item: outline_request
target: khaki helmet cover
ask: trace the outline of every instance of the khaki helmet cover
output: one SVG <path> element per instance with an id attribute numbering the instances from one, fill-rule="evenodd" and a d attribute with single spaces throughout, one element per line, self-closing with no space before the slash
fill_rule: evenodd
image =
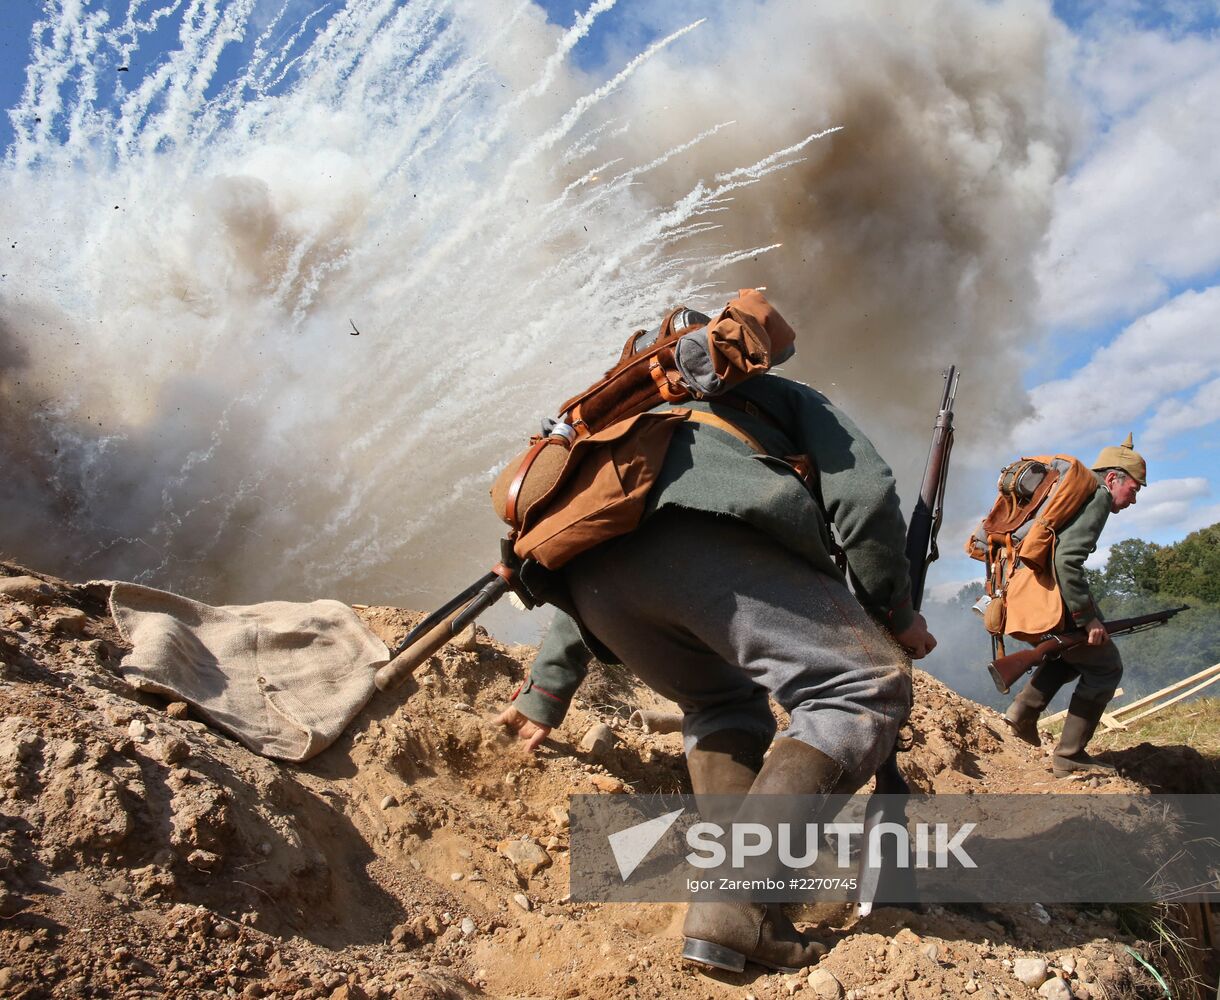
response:
<path id="1" fill-rule="evenodd" d="M 1124 471 L 1142 486 L 1146 485 L 1146 461 L 1133 447 L 1133 437 L 1130 432 L 1125 441 L 1120 446 L 1108 446 L 1103 448 L 1092 466 L 1092 470 L 1098 472 L 1113 468 Z"/>

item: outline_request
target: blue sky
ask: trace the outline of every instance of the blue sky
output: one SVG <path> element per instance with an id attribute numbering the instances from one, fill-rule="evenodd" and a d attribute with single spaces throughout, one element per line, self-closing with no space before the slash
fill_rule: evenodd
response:
<path id="1" fill-rule="evenodd" d="M 995 469 L 1020 452 L 1070 451 L 1089 461 L 1103 444 L 1118 442 L 1131 430 L 1149 460 L 1152 482 L 1135 508 L 1112 520 L 1102 545 L 1135 535 L 1166 543 L 1220 518 L 1220 453 L 1215 434 L 1220 416 L 1220 6 L 1215 2 L 1112 2 L 1056 3 L 1053 8 L 1069 35 L 1061 49 L 1082 115 L 1071 164 L 1055 186 L 1053 209 L 1037 269 L 1041 306 L 1024 348 L 1024 368 L 1014 373 L 1030 394 L 1035 412 L 985 456 L 957 454 L 954 475 L 964 485 L 946 519 L 943 560 L 931 580 L 944 592 L 977 575 L 975 565 L 955 555 L 959 539 L 987 506 Z M 574 63 L 595 83 L 611 75 L 647 44 L 718 4 L 620 0 L 611 15 L 599 17 L 573 54 Z M 0 106 L 13 107 L 24 86 L 30 28 L 41 8 L 31 0 L 8 0 L 0 6 Z M 167 17 L 127 71 L 98 72 L 99 88 L 136 86 L 161 42 L 173 46 L 176 19 Z M 549 20 L 564 27 L 574 19 L 572 0 L 545 0 Z M 0 147 L 7 148 L 13 136 L 7 117 L 0 119 Z M 86 4 L 87 10 L 124 10 L 127 3 Z M 222 53 L 220 79 L 226 59 L 242 60 L 241 45 Z M 303 14 L 317 6 L 300 2 Z"/>

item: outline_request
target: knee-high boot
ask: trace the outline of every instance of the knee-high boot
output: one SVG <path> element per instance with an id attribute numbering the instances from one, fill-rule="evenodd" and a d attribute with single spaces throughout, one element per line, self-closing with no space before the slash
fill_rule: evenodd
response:
<path id="1" fill-rule="evenodd" d="M 1052 769 L 1055 776 L 1062 778 L 1081 771 L 1115 772 L 1117 768 L 1101 762 L 1087 753 L 1085 749 L 1095 732 L 1107 703 L 1090 701 L 1074 696 L 1071 700 L 1060 739 L 1052 758 Z"/>
<path id="2" fill-rule="evenodd" d="M 729 971 L 741 971 L 748 960 L 782 971 L 794 971 L 816 962 L 823 949 L 819 944 L 797 930 L 777 904 L 718 901 L 690 904 L 683 930 L 684 936 L 683 959 Z M 742 811 L 747 811 L 755 795 L 778 795 L 807 796 L 831 793 L 842 776 L 842 766 L 818 750 L 791 737 L 776 742 L 751 787 Z M 691 768 L 693 778 L 698 765 Z"/>
<path id="3" fill-rule="evenodd" d="M 1041 742 L 1037 726 L 1039 717 L 1062 687 L 1077 675 L 1077 671 L 1058 659 L 1052 659 L 1040 667 L 1010 705 L 1003 719 L 1018 737 L 1032 746 L 1039 747 Z"/>

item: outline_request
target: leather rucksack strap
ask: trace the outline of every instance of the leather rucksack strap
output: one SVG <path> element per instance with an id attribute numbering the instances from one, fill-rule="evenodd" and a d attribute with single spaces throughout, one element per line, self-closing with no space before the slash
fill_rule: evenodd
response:
<path id="1" fill-rule="evenodd" d="M 736 425 L 713 413 L 707 411 L 691 409 L 688 419 L 694 422 L 715 427 L 729 434 L 745 444 L 755 452 L 761 454 L 767 454 L 766 449 L 753 437 Z"/>

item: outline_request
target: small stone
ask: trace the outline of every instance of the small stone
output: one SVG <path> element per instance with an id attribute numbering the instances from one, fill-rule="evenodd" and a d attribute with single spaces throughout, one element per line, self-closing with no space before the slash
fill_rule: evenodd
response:
<path id="1" fill-rule="evenodd" d="M 35 944 L 35 939 L 31 936 L 27 935 L 21 937 L 18 942 L 18 950 L 22 952 L 26 952 L 32 949 Z"/>
<path id="2" fill-rule="evenodd" d="M 608 753 L 613 747 L 617 738 L 611 729 L 603 723 L 597 723 L 587 730 L 581 740 L 581 748 L 595 757 L 601 757 Z"/>
<path id="3" fill-rule="evenodd" d="M 1046 1000 L 1070 1000 L 1073 995 L 1070 987 L 1066 980 L 1059 977 L 1052 977 L 1044 982 L 1037 990 L 1038 994 Z"/>
<path id="4" fill-rule="evenodd" d="M 55 591 L 51 586 L 32 576 L 25 575 L 12 577 L 0 577 L 0 595 L 35 605 L 43 605 L 51 603 L 55 597 Z"/>
<path id="5" fill-rule="evenodd" d="M 1035 989 L 1048 980 L 1047 963 L 1043 958 L 1019 958 L 1013 964 L 1012 971 L 1015 978 L 1032 989 Z"/>
<path id="6" fill-rule="evenodd" d="M 843 988 L 835 976 L 825 969 L 815 968 L 810 972 L 807 983 L 808 988 L 818 1000 L 840 1000 L 843 996 Z"/>
<path id="7" fill-rule="evenodd" d="M 127 728 L 128 736 L 136 742 L 143 742 L 148 737 L 148 730 L 146 725 L 142 720 L 134 719 L 129 724 Z"/>
<path id="8" fill-rule="evenodd" d="M 526 912 L 532 911 L 532 904 L 528 897 L 522 893 L 516 893 L 510 898 L 518 907 Z"/>
<path id="9" fill-rule="evenodd" d="M 463 874 L 460 872 L 452 872 L 450 877 L 452 881 L 457 882 L 463 880 Z"/>
<path id="10" fill-rule="evenodd" d="M 167 765 L 177 765 L 188 758 L 190 751 L 187 742 L 177 737 L 169 736 L 162 741 L 160 748 L 160 758 Z"/>
<path id="11" fill-rule="evenodd" d="M 178 701 L 168 704 L 165 710 L 165 714 L 169 717 L 175 719 L 184 719 L 188 716 L 189 707 L 186 702 Z"/>
<path id="12" fill-rule="evenodd" d="M 117 727 L 127 727 L 133 718 L 131 710 L 127 707 L 121 704 L 108 704 L 103 709 L 103 716 L 108 724 Z"/>
<path id="13" fill-rule="evenodd" d="M 978 982 L 972 978 L 966 982 L 964 989 L 967 994 L 974 994 L 978 989 Z"/>
<path id="14" fill-rule="evenodd" d="M 460 928 L 463 937 L 468 937 L 476 932 L 476 925 L 472 918 L 466 916 L 461 922 Z"/>
<path id="15" fill-rule="evenodd" d="M 561 829 L 568 829 L 570 821 L 568 808 L 563 805 L 552 805 L 548 811 L 549 815 L 556 826 Z"/>
<path id="16" fill-rule="evenodd" d="M 798 975 L 784 976 L 781 980 L 782 988 L 791 996 L 806 986 L 805 981 Z"/>
<path id="17" fill-rule="evenodd" d="M 1071 956 L 1067 956 L 1062 960 L 1061 965 L 1062 970 L 1069 976 L 1073 975 L 1076 971 L 1077 965 L 1075 958 Z"/>
<path id="18" fill-rule="evenodd" d="M 1030 910 L 1031 916 L 1041 924 L 1046 925 L 1050 923 L 1052 918 L 1043 905 L 1039 903 L 1032 903 Z"/>
<path id="19" fill-rule="evenodd" d="M 54 609 L 46 621 L 51 631 L 58 634 L 72 636 L 82 636 L 85 632 L 89 619 L 84 612 L 77 609 L 67 608 Z"/>
<path id="20" fill-rule="evenodd" d="M 551 865 L 551 858 L 544 849 L 531 840 L 515 839 L 500 842 L 497 847 L 498 853 L 510 860 L 519 871 L 528 877 L 535 875 L 539 871 Z"/>
<path id="21" fill-rule="evenodd" d="M 219 856 L 212 852 L 200 849 L 196 849 L 189 854 L 187 858 L 188 863 L 195 869 L 206 872 L 211 872 L 218 866 L 219 860 Z"/>
<path id="22" fill-rule="evenodd" d="M 75 741 L 65 740 L 59 746 L 54 755 L 54 764 L 57 769 L 65 770 L 74 766 L 81 761 L 83 754 L 83 747 Z"/>
<path id="23" fill-rule="evenodd" d="M 475 711 L 472 705 L 462 702 L 458 702 L 453 705 L 454 710 L 468 713 L 472 713 Z"/>
<path id="24" fill-rule="evenodd" d="M 465 651 L 475 651 L 478 647 L 478 637 L 476 627 L 474 623 L 472 623 L 452 640 L 452 645 L 456 648 Z"/>
<path id="25" fill-rule="evenodd" d="M 12 985 L 14 978 L 14 973 L 11 967 L 0 968 L 0 990 L 5 990 Z"/>
<path id="26" fill-rule="evenodd" d="M 222 940 L 228 940 L 237 936 L 238 932 L 237 927 L 232 923 L 226 920 L 222 920 L 214 927 L 213 936 Z"/>
<path id="27" fill-rule="evenodd" d="M 626 791 L 626 787 L 622 781 L 612 776 L 594 773 L 589 776 L 589 780 L 599 791 L 609 793 L 622 793 Z"/>
<path id="28" fill-rule="evenodd" d="M 939 952 L 937 944 L 934 942 L 927 942 L 922 948 L 921 950 L 924 955 L 934 962 L 937 962 L 939 957 Z"/>
<path id="29" fill-rule="evenodd" d="M 257 846 L 258 853 L 264 857 L 267 857 L 271 855 L 273 849 L 271 843 L 267 841 L 259 842 L 258 848 Z"/>
<path id="30" fill-rule="evenodd" d="M 393 794 L 388 794 L 380 800 L 380 808 L 384 811 L 395 807 L 399 805 L 397 798 Z"/>

